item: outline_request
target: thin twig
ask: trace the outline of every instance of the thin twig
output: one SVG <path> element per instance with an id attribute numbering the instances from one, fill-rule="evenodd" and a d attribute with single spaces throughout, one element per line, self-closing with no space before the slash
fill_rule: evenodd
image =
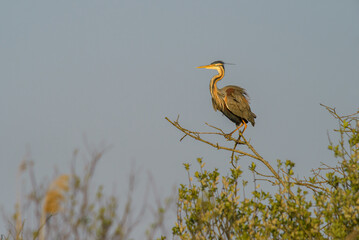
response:
<path id="1" fill-rule="evenodd" d="M 199 136 L 203 133 L 191 131 L 182 127 L 178 121 L 178 117 L 175 122 L 170 120 L 169 118 L 165 117 L 165 119 L 182 132 L 194 139 L 207 144 L 219 150 L 226 150 L 231 152 L 235 152 L 252 158 L 258 160 L 264 164 L 271 172 L 282 186 L 285 187 L 285 184 L 281 178 L 278 174 L 268 162 L 260 155 L 258 153 L 253 147 L 245 138 L 242 134 L 242 136 L 245 145 L 251 150 L 253 154 L 239 150 L 222 146 L 221 146 L 217 143 L 215 144 L 204 139 Z M 221 129 L 217 134 L 222 136 L 228 139 L 229 138 L 225 135 Z M 289 195 L 294 196 L 290 189 L 288 189 Z M 236 139 L 235 142 L 237 142 Z"/>

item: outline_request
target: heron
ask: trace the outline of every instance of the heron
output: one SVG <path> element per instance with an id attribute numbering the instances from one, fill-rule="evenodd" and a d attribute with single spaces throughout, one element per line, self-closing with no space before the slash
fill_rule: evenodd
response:
<path id="1" fill-rule="evenodd" d="M 217 82 L 223 79 L 225 73 L 224 62 L 222 61 L 215 61 L 211 63 L 212 64 L 196 67 L 199 68 L 212 69 L 217 70 L 218 74 L 212 77 L 210 84 L 210 93 L 212 97 L 212 104 L 215 111 L 219 110 L 230 120 L 236 124 L 236 129 L 227 135 L 229 137 L 244 125 L 242 132 L 242 135 L 247 127 L 247 123 L 250 122 L 254 127 L 256 115 L 251 111 L 249 104 L 249 98 L 247 93 L 245 89 L 237 86 L 230 85 L 224 87 L 220 89 L 217 88 Z"/>

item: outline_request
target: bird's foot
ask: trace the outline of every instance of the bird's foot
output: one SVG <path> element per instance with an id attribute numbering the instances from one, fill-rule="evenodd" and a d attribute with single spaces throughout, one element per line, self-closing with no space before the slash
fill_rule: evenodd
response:
<path id="1" fill-rule="evenodd" d="M 224 134 L 224 136 L 228 141 L 231 140 L 232 136 L 232 133 L 228 133 L 230 134 Z"/>

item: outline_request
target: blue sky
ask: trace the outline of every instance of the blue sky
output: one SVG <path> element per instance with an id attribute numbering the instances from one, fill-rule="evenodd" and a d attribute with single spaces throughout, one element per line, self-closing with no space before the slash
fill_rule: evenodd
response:
<path id="1" fill-rule="evenodd" d="M 234 124 L 212 109 L 208 85 L 214 71 L 194 68 L 218 60 L 237 64 L 226 68 L 226 75 L 218 86 L 237 85 L 246 88 L 250 96 L 252 110 L 257 116 L 256 127 L 249 126 L 245 134 L 263 157 L 273 164 L 279 159 L 295 161 L 298 174 L 307 175 L 309 170 L 319 166 L 320 162 L 336 163 L 327 148 L 327 131 L 336 127 L 336 123 L 319 104 L 336 107 L 339 113 L 352 113 L 359 108 L 359 1 L 348 1 L 175 1 L 1 1 L 0 6 L 0 110 L 0 174 L 1 206 L 8 212 L 12 212 L 16 193 L 15 188 L 17 168 L 26 153 L 30 152 L 39 178 L 53 176 L 54 166 L 64 173 L 69 170 L 72 152 L 77 147 L 85 157 L 84 138 L 94 146 L 111 145 L 98 168 L 95 180 L 110 191 L 115 187 L 120 194 L 125 189 L 128 173 L 134 164 L 143 170 L 139 178 L 146 179 L 146 173 L 151 172 L 163 198 L 169 194 L 176 184 L 186 182 L 186 175 L 181 164 L 185 162 L 196 164 L 196 157 L 203 157 L 209 168 L 218 167 L 224 174 L 228 169 L 229 154 L 215 150 L 187 138 L 179 143 L 182 134 L 165 121 L 166 116 L 175 119 L 179 113 L 183 126 L 199 131 L 210 130 L 203 123 L 207 122 L 228 132 L 234 129 Z M 244 159 L 243 167 L 250 162 Z"/>

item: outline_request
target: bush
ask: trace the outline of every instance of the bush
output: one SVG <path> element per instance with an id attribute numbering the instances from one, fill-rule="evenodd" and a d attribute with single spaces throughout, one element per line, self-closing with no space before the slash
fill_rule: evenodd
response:
<path id="1" fill-rule="evenodd" d="M 338 136 L 336 144 L 330 141 L 328 148 L 338 160 L 336 167 L 325 163 L 313 170 L 310 177 L 301 179 L 295 176 L 295 164 L 290 161 L 278 161 L 276 168 L 265 160 L 241 133 L 238 139 L 231 138 L 220 129 L 212 126 L 215 132 L 196 132 L 183 128 L 178 121 L 167 120 L 185 134 L 183 138 L 187 136 L 221 150 L 232 152 L 228 173 L 221 176 L 218 170 L 206 170 L 203 159 L 197 159 L 200 169 L 192 174 L 190 164 L 183 164 L 188 176 L 188 184 L 180 184 L 176 198 L 177 206 L 177 218 L 172 229 L 173 238 L 184 239 L 344 239 L 351 240 L 359 238 L 359 113 L 340 117 L 333 108 L 325 107 L 328 111 L 339 123 L 339 128 L 333 131 Z M 72 166 L 70 173 L 58 176 L 49 184 L 45 181 L 37 186 L 32 162 L 27 160 L 22 163 L 19 169 L 19 178 L 25 172 L 29 172 L 32 190 L 24 195 L 20 190 L 13 217 L 9 220 L 8 235 L 3 239 L 124 239 L 128 239 L 143 217 L 145 211 L 148 207 L 146 203 L 134 205 L 133 198 L 135 187 L 133 173 L 129 179 L 129 191 L 123 208 L 119 209 L 119 199 L 114 196 L 106 196 L 101 185 L 94 194 L 91 190 L 94 184 L 91 182 L 96 166 L 105 152 L 101 151 L 91 151 L 89 160 L 82 175 L 78 174 Z M 156 210 L 153 214 L 154 221 L 146 232 L 146 239 L 153 239 L 157 231 L 165 232 L 165 214 L 171 205 L 171 201 L 161 201 L 156 198 Z M 243 179 L 239 161 L 247 157 L 253 161 L 249 166 L 255 185 L 252 192 L 246 195 L 248 180 Z M 211 135 L 223 137 L 232 142 L 235 146 L 231 148 L 209 141 L 204 137 Z M 273 185 L 270 191 L 256 183 L 263 180 L 268 185 Z M 263 165 L 269 174 L 265 174 L 257 168 L 257 164 Z M 26 218 L 29 211 L 34 211 L 33 218 Z M 24 219 L 34 219 L 34 221 L 24 221 Z M 74 159 L 78 156 L 75 150 Z"/>
<path id="2" fill-rule="evenodd" d="M 217 169 L 211 171 L 205 170 L 205 164 L 202 159 L 196 159 L 201 169 L 190 175 L 190 164 L 183 164 L 188 174 L 189 183 L 181 185 L 178 190 L 177 209 L 177 220 L 172 230 L 175 237 L 182 239 L 359 239 L 359 147 L 359 122 L 358 113 L 346 116 L 339 116 L 333 108 L 326 107 L 330 114 L 339 121 L 339 128 L 333 131 L 339 135 L 338 143 L 330 142 L 329 148 L 338 160 L 338 165 L 330 166 L 324 163 L 318 168 L 313 170 L 312 176 L 307 179 L 299 179 L 295 177 L 294 163 L 288 160 L 284 162 L 278 160 L 277 171 L 264 159 L 257 152 L 253 147 L 242 135 L 241 139 L 229 139 L 237 143 L 232 150 L 206 140 L 202 136 L 208 133 L 193 132 L 183 128 L 178 122 L 169 121 L 188 136 L 222 150 L 232 151 L 237 154 L 232 155 L 230 171 L 227 175 L 221 176 Z M 253 161 L 249 168 L 253 174 L 255 183 L 259 178 L 277 186 L 270 192 L 257 185 L 249 197 L 240 197 L 242 187 L 243 193 L 248 181 L 241 179 L 242 171 L 237 161 L 244 157 L 249 157 L 265 166 L 272 174 L 266 175 L 256 171 L 256 165 Z M 238 143 L 249 151 L 235 149 Z M 226 136 L 220 129 L 216 128 L 218 130 L 215 134 Z"/>
<path id="3" fill-rule="evenodd" d="M 85 165 L 83 174 L 78 174 L 73 164 L 71 169 L 71 173 L 58 176 L 49 184 L 48 181 L 42 181 L 42 184 L 37 184 L 36 175 L 34 171 L 32 161 L 26 160 L 22 163 L 19 169 L 19 179 L 25 172 L 29 173 L 32 190 L 28 193 L 24 193 L 19 192 L 18 199 L 13 217 L 7 220 L 9 226 L 7 236 L 0 239 L 14 239 L 18 240 L 39 239 L 39 240 L 50 239 L 66 240 L 73 239 L 97 239 L 102 240 L 111 239 L 113 240 L 130 239 L 131 235 L 144 217 L 147 209 L 149 209 L 146 199 L 146 192 L 143 196 L 142 201 L 134 201 L 135 181 L 135 174 L 132 172 L 129 178 L 128 187 L 128 193 L 123 195 L 125 199 L 124 207 L 119 208 L 120 199 L 113 195 L 108 196 L 104 194 L 104 188 L 102 185 L 98 186 L 96 192 L 96 185 L 92 182 L 94 173 L 97 165 L 106 150 L 96 151 L 90 152 L 89 162 Z M 153 222 L 147 231 L 142 231 L 147 239 L 153 239 L 155 234 L 164 228 L 164 216 L 172 201 L 163 202 L 155 198 L 157 211 L 153 212 Z M 74 163 L 78 153 L 77 149 L 74 153 Z"/>

